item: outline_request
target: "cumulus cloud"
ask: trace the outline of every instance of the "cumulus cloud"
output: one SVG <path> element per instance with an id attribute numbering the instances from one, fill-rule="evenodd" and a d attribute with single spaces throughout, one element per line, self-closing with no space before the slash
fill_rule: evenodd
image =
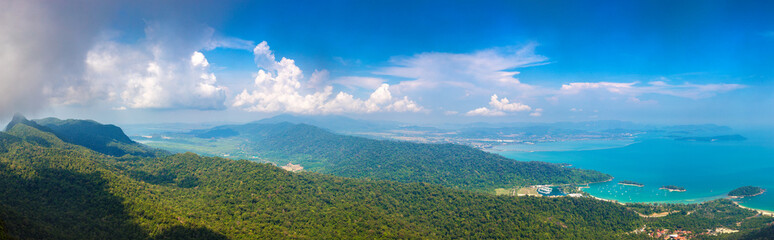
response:
<path id="1" fill-rule="evenodd" d="M 333 86 L 323 86 L 321 91 L 307 91 L 302 85 L 322 83 L 321 77 L 327 77 L 327 71 L 315 73 L 309 81 L 303 82 L 304 77 L 302 72 L 292 59 L 282 58 L 278 61 L 266 41 L 258 44 L 253 50 L 256 65 L 260 69 L 256 75 L 253 90 L 245 89 L 235 97 L 232 106 L 255 112 L 288 112 L 304 114 L 351 113 L 366 113 L 387 111 L 398 112 L 416 112 L 424 110 L 421 106 L 406 97 L 395 99 L 392 95 L 389 84 L 381 83 L 376 87 L 366 100 L 358 98 L 349 93 L 339 92 L 333 97 Z"/>
<path id="2" fill-rule="evenodd" d="M 498 100 L 498 97 L 495 93 L 491 98 L 489 105 L 496 109 L 510 112 L 515 111 L 528 111 L 532 109 L 528 106 L 520 103 L 510 103 L 510 102 L 507 98 L 503 98 Z"/>
<path id="3" fill-rule="evenodd" d="M 506 98 L 498 99 L 498 96 L 495 94 L 491 96 L 489 104 L 490 108 L 484 107 L 478 108 L 470 111 L 465 114 L 471 116 L 501 116 L 507 114 L 504 112 L 530 111 L 531 107 L 527 105 L 519 103 L 512 103 Z"/>
<path id="4" fill-rule="evenodd" d="M 58 101 L 62 103 L 76 103 L 83 104 L 95 99 L 107 100 L 125 108 L 186 109 L 197 109 L 204 110 L 225 108 L 226 88 L 218 84 L 216 76 L 209 70 L 210 64 L 204 54 L 198 50 L 208 47 L 212 38 L 212 33 L 207 28 L 196 38 L 180 39 L 164 35 L 164 25 L 152 23 L 145 28 L 145 40 L 139 44 L 129 45 L 107 39 L 98 43 L 86 54 L 86 71 L 83 78 L 87 84 L 72 86 Z"/>

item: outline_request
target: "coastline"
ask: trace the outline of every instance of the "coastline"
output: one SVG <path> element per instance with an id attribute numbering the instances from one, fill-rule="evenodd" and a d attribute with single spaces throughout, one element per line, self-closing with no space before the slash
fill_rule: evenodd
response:
<path id="1" fill-rule="evenodd" d="M 758 209 L 747 207 L 746 207 L 735 201 L 731 201 L 736 205 L 741 208 L 746 209 L 752 210 L 764 216 L 770 216 L 774 217 L 774 211 L 771 211 Z"/>
<path id="2" fill-rule="evenodd" d="M 733 203 L 737 206 L 741 208 L 751 210 L 756 212 L 764 216 L 769 216 L 774 217 L 774 211 L 765 210 L 748 207 L 744 206 L 737 202 L 732 200 Z M 619 202 L 618 200 L 601 198 L 596 196 L 594 196 L 589 193 L 589 196 L 597 200 L 615 203 L 620 205 L 624 205 L 624 206 L 628 203 Z M 655 203 L 653 202 L 639 202 L 642 203 Z"/>
<path id="3" fill-rule="evenodd" d="M 610 199 L 606 199 L 594 196 L 590 194 L 588 195 L 597 200 L 599 200 L 609 202 L 615 203 L 621 205 L 626 205 L 626 203 L 618 202 L 620 201 Z"/>
<path id="4" fill-rule="evenodd" d="M 764 216 L 769 216 L 774 217 L 774 211 L 763 210 L 754 208 L 746 207 L 735 201 L 732 201 L 735 205 L 741 208 L 751 210 L 756 212 Z M 615 203 L 621 205 L 626 205 L 626 203 L 623 203 L 616 200 L 597 197 L 590 194 L 588 195 L 597 200 Z M 642 202 L 645 203 L 650 203 L 648 202 Z"/>
<path id="5" fill-rule="evenodd" d="M 697 188 L 695 189 L 690 186 L 685 186 L 686 190 L 691 188 L 691 192 L 669 192 L 662 190 L 655 190 L 667 182 L 647 182 L 646 186 L 642 188 L 634 188 L 624 185 L 625 186 L 602 182 L 597 185 L 589 184 L 592 186 L 579 185 L 575 188 L 567 190 L 581 192 L 587 196 L 602 200 L 613 201 L 617 200 L 626 203 L 632 202 L 651 203 L 682 203 L 686 204 L 706 202 L 716 199 L 729 197 L 726 192 L 720 189 L 704 188 Z M 591 159 L 598 157 L 597 154 L 585 154 L 571 155 L 576 158 L 566 158 L 571 160 L 562 160 L 570 155 L 559 155 L 547 154 L 536 156 L 543 161 L 558 162 L 570 162 L 578 168 L 601 170 L 605 165 L 595 164 L 600 161 L 617 162 L 611 157 L 602 156 L 602 160 L 594 160 L 592 163 Z M 769 185 L 759 186 L 765 188 L 768 186 L 769 190 L 762 195 L 764 201 L 757 200 L 742 200 L 738 198 L 734 201 L 739 201 L 740 207 L 745 206 L 750 206 L 757 211 L 769 214 L 774 213 L 774 208 L 770 204 L 766 202 L 771 196 L 769 191 L 773 188 Z M 710 157 L 721 156 L 727 156 L 722 152 L 713 150 L 713 148 L 706 149 L 702 143 L 696 146 L 691 145 L 690 151 L 701 151 Z M 653 147 L 677 147 L 674 149 L 684 149 L 684 145 L 693 143 L 684 143 L 680 142 L 675 145 L 675 141 L 666 141 L 662 142 L 653 142 Z M 634 175 L 630 176 L 621 175 L 615 177 L 615 179 L 638 178 Z M 518 151 L 515 149 L 508 149 L 504 152 L 497 153 L 509 156 L 522 156 L 517 154 L 508 154 L 508 150 L 513 150 Z M 654 161 L 654 163 L 662 163 L 664 159 L 671 159 L 671 156 L 664 156 L 658 161 Z M 631 150 L 638 152 L 648 151 L 648 149 L 640 147 Z M 747 175 L 741 175 L 737 174 L 732 176 L 741 179 L 746 179 Z M 723 190 L 727 188 L 731 189 L 737 186 L 729 186 L 723 185 Z M 723 146 L 726 147 L 738 147 L 734 144 L 728 143 L 735 146 Z M 587 161 L 593 165 L 585 166 Z M 621 152 L 615 152 L 625 156 L 625 154 Z M 714 178 L 708 182 L 716 182 Z M 750 157 L 750 161 L 757 160 Z M 610 194 L 611 191 L 616 194 Z M 588 195 L 594 193 L 591 197 Z M 686 151 L 680 150 L 681 153 Z"/>

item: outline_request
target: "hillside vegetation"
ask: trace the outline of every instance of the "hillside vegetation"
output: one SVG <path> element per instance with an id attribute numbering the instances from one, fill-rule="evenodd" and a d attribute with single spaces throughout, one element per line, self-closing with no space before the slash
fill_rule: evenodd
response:
<path id="1" fill-rule="evenodd" d="M 426 144 L 386 140 L 379 140 L 335 134 L 323 129 L 309 125 L 284 123 L 270 124 L 253 123 L 242 125 L 230 125 L 178 135 L 172 140 L 161 140 L 152 145 L 174 151 L 192 151 L 204 154 L 212 154 L 216 148 L 230 153 L 252 159 L 259 158 L 278 165 L 290 163 L 302 165 L 305 170 L 346 177 L 398 181 L 407 183 L 422 182 L 463 189 L 492 192 L 496 188 L 512 187 L 519 185 L 546 184 L 562 184 L 595 182 L 608 180 L 611 176 L 596 171 L 571 168 L 552 163 L 516 161 L 466 146 L 451 144 Z"/>
<path id="2" fill-rule="evenodd" d="M 350 179 L 314 173 L 291 173 L 269 164 L 200 156 L 190 153 L 153 158 L 129 155 L 112 157 L 61 141 L 52 134 L 21 124 L 0 135 L 0 183 L 0 234 L 22 239 L 168 239 L 191 238 L 217 239 L 228 238 L 250 239 L 273 238 L 418 238 L 441 239 L 459 238 L 590 239 L 632 237 L 624 233 L 638 227 L 640 219 L 632 212 L 619 205 L 585 198 L 523 198 L 501 197 L 452 189 L 430 184 Z"/>
<path id="3" fill-rule="evenodd" d="M 90 120 L 73 120 L 75 119 L 62 120 L 55 118 L 47 118 L 32 121 L 43 127 L 42 131 L 49 131 L 65 142 L 86 147 L 97 152 L 113 156 L 122 156 L 128 154 L 140 156 L 158 156 L 166 154 L 166 152 L 157 150 L 135 142 L 125 135 L 121 128 L 114 125 L 106 125 Z"/>
<path id="4" fill-rule="evenodd" d="M 760 194 L 764 192 L 764 189 L 754 186 L 744 186 L 733 190 L 728 193 L 729 196 L 736 197 L 741 197 L 752 196 Z"/>

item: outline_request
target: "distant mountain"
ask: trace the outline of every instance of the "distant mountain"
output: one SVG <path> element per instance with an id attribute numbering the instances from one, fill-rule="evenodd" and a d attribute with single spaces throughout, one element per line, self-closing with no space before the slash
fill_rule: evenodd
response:
<path id="1" fill-rule="evenodd" d="M 50 132 L 52 130 L 35 123 L 37 122 L 31 121 L 29 120 L 22 115 L 18 114 L 15 114 L 12 119 L 5 128 L 5 131 L 9 131 L 15 126 L 19 124 L 21 124 L 29 126 L 42 131 Z"/>
<path id="2" fill-rule="evenodd" d="M 268 124 L 253 123 L 241 125 L 225 125 L 206 130 L 191 131 L 187 137 L 225 137 L 224 142 L 240 142 L 240 151 L 250 155 L 256 155 L 279 164 L 292 163 L 301 165 L 307 170 L 347 177 L 377 179 L 404 182 L 424 182 L 465 189 L 489 191 L 502 187 L 512 187 L 517 185 L 554 183 L 561 184 L 603 181 L 609 179 L 609 175 L 590 170 L 569 168 L 556 164 L 541 162 L 526 162 L 516 161 L 466 146 L 450 144 L 425 144 L 401 141 L 379 140 L 337 134 L 311 125 L 284 123 Z M 178 136 L 175 142 L 182 143 L 188 142 L 184 136 Z M 189 151 L 198 151 L 197 147 L 189 146 Z"/>
<path id="3" fill-rule="evenodd" d="M 669 134 L 673 135 L 690 136 L 694 136 L 699 135 L 703 136 L 712 135 L 717 135 L 730 132 L 733 130 L 727 126 L 721 126 L 713 124 L 700 124 L 698 125 L 678 125 L 668 126 L 659 128 Z"/>
<path id="4" fill-rule="evenodd" d="M 27 136 L 43 139 L 50 145 L 61 141 L 85 147 L 101 153 L 113 156 L 121 156 L 126 154 L 130 154 L 140 156 L 155 156 L 166 153 L 160 150 L 151 148 L 133 141 L 127 136 L 123 132 L 119 127 L 112 125 L 104 125 L 92 120 L 73 120 L 75 119 L 62 120 L 55 118 L 48 118 L 31 121 L 20 115 L 16 115 L 6 128 L 6 131 L 11 131 L 18 126 L 22 125 L 39 130 L 44 133 L 50 133 L 56 136 L 56 140 L 42 136 Z M 40 135 L 33 132 L 32 135 Z"/>

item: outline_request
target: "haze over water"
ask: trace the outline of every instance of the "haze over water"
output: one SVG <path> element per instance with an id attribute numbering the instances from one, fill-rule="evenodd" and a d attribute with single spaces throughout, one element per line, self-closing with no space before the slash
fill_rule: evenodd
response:
<path id="1" fill-rule="evenodd" d="M 681 141 L 661 138 L 653 139 L 643 139 L 629 145 L 624 141 L 616 141 L 606 145 L 597 141 L 584 143 L 586 141 L 562 142 L 532 145 L 534 150 L 528 150 L 530 145 L 508 146 L 501 146 L 494 149 L 499 154 L 509 158 L 524 161 L 532 160 L 559 163 L 568 163 L 578 168 L 592 169 L 610 174 L 616 178 L 610 182 L 595 184 L 583 190 L 597 197 L 625 202 L 651 202 L 696 203 L 724 197 L 730 191 L 738 187 L 749 185 L 764 187 L 768 191 L 762 195 L 741 200 L 741 204 L 748 207 L 765 210 L 774 210 L 774 167 L 774 139 L 771 130 L 742 132 L 748 139 L 744 141 L 716 142 L 703 142 Z M 664 185 L 674 185 L 686 187 L 687 192 L 670 192 L 657 189 Z M 626 186 L 617 184 L 620 180 L 629 180 L 645 184 L 645 187 Z M 587 148 L 578 147 L 584 144 L 588 144 Z"/>

